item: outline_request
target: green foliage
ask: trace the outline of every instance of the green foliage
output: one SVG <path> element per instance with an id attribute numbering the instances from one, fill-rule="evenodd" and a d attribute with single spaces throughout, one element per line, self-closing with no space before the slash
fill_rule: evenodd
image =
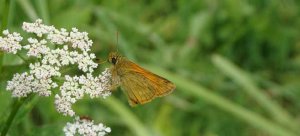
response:
<path id="1" fill-rule="evenodd" d="M 177 84 L 177 89 L 169 96 L 157 99 L 148 104 L 133 108 L 129 106 L 124 94 L 120 90 L 113 92 L 113 96 L 107 100 L 85 99 L 78 102 L 72 107 L 82 115 L 88 115 L 97 122 L 102 122 L 113 129 L 110 135 L 164 135 L 168 136 L 193 135 L 249 136 L 256 135 L 300 135 L 299 127 L 300 107 L 300 13 L 300 2 L 291 0 L 280 1 L 276 0 L 229 0 L 219 1 L 215 0 L 207 1 L 192 0 L 188 1 L 180 0 L 169 0 L 165 1 L 153 0 L 136 1 L 112 0 L 11 0 L 9 5 L 7 5 L 8 0 L 0 0 L 0 7 L 1 31 L 5 28 L 16 31 L 23 32 L 20 28 L 23 21 L 31 22 L 38 18 L 43 19 L 45 23 L 69 29 L 76 26 L 81 31 L 87 31 L 94 42 L 93 52 L 101 59 L 106 59 L 109 51 L 113 50 L 117 42 L 115 32 L 119 32 L 117 49 L 125 56 L 139 64 L 144 64 L 154 72 L 167 78 Z M 70 117 L 65 117 L 56 112 L 53 101 L 53 96 L 46 98 L 35 96 L 23 104 L 11 126 L 8 135 L 63 135 L 62 128 L 67 121 L 71 121 Z M 19 57 L 1 53 L 0 58 L 0 86 L 0 130 L 2 130 L 13 106 L 13 100 L 9 91 L 5 91 L 6 81 L 11 79 L 12 75 L 17 72 L 27 71 L 26 64 L 21 61 Z M 105 63 L 99 70 L 105 68 Z"/>

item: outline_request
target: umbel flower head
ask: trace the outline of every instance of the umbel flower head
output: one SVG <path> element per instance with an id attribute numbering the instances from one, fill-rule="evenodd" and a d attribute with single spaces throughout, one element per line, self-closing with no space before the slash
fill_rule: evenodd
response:
<path id="1" fill-rule="evenodd" d="M 4 37 L 0 37 L 0 48 L 4 51 L 16 54 L 19 50 L 23 50 L 27 51 L 27 56 L 37 58 L 36 62 L 29 64 L 29 71 L 21 73 L 16 73 L 11 81 L 8 81 L 7 90 L 11 91 L 13 97 L 25 97 L 31 93 L 36 93 L 42 96 L 50 96 L 53 89 L 59 87 L 60 91 L 60 94 L 55 94 L 55 105 L 58 111 L 64 115 L 74 116 L 75 114 L 71 107 L 77 100 L 82 98 L 86 94 L 92 98 L 97 97 L 102 97 L 104 98 L 110 95 L 110 91 L 108 91 L 111 85 L 110 74 L 109 70 L 107 69 L 98 76 L 94 78 L 92 74 L 95 68 L 99 65 L 92 60 L 95 59 L 95 54 L 89 52 L 93 42 L 88 37 L 88 33 L 84 32 L 79 32 L 78 29 L 74 28 L 69 32 L 65 29 L 58 30 L 53 26 L 49 26 L 42 24 L 42 20 L 38 19 L 35 23 L 23 23 L 22 29 L 26 32 L 35 34 L 38 38 L 31 37 L 27 39 L 28 44 L 21 46 L 22 38 L 19 33 L 15 32 L 11 34 L 8 30 L 3 31 Z M 65 67 L 70 65 L 77 65 L 78 69 L 85 73 L 84 75 L 75 75 L 77 76 L 63 75 L 61 72 Z M 63 76 L 65 77 L 61 86 L 52 79 Z M 57 48 L 51 48 L 48 44 L 55 44 Z"/>
<path id="2" fill-rule="evenodd" d="M 34 37 L 29 37 L 27 41 L 23 41 L 23 37 L 18 33 L 15 32 L 11 33 L 7 30 L 3 30 L 3 37 L 0 37 L 0 50 L 10 53 L 17 54 L 20 50 L 24 50 L 29 58 L 35 58 L 36 61 L 29 64 L 29 70 L 22 73 L 16 73 L 10 81 L 8 81 L 6 89 L 12 92 L 12 97 L 26 97 L 31 93 L 36 93 L 41 96 L 48 96 L 52 95 L 54 89 L 60 89 L 59 93 L 55 94 L 55 106 L 58 112 L 64 115 L 72 116 L 76 115 L 71 107 L 77 100 L 82 99 L 85 94 L 92 98 L 99 97 L 105 98 L 111 94 L 109 90 L 111 87 L 111 75 L 109 70 L 107 69 L 97 76 L 93 76 L 94 69 L 99 65 L 92 60 L 97 56 L 90 52 L 93 42 L 89 38 L 87 32 L 79 32 L 77 28 L 72 28 L 70 32 L 63 28 L 57 29 L 53 26 L 49 26 L 42 23 L 42 20 L 38 19 L 33 23 L 28 23 L 24 22 L 22 28 L 25 32 L 37 35 Z M 103 125 L 93 126 L 91 122 L 77 120 L 81 126 L 68 124 L 65 130 L 71 130 L 68 132 L 73 133 L 73 128 L 78 127 L 79 134 L 99 134 L 104 134 L 111 130 L 106 128 Z M 66 67 L 71 66 L 69 65 L 77 66 L 78 69 L 82 71 L 83 75 L 68 75 L 63 72 Z M 90 128 L 99 131 L 99 133 L 82 132 L 81 128 Z M 21 42 L 26 44 L 21 45 Z"/>
<path id="3" fill-rule="evenodd" d="M 88 136 L 103 136 L 108 133 L 112 131 L 111 130 L 110 128 L 103 125 L 102 123 L 98 124 L 94 124 L 94 121 L 87 119 L 82 119 L 78 117 L 75 117 L 75 121 L 72 123 L 67 123 L 63 130 L 66 135 L 67 136 L 73 136 L 77 134 Z"/>
<path id="4" fill-rule="evenodd" d="M 23 37 L 21 37 L 19 33 L 13 32 L 15 33 L 9 33 L 9 31 L 8 30 L 4 30 L 3 33 L 4 37 L 0 37 L 0 49 L 9 53 L 11 53 L 16 54 L 18 50 L 21 50 L 22 48 L 22 47 L 19 42 L 22 41 Z"/>

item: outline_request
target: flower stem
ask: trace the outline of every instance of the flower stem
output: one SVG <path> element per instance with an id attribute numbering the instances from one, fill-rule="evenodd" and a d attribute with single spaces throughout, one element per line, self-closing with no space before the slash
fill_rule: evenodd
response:
<path id="1" fill-rule="evenodd" d="M 2 34 L 3 30 L 7 28 L 8 22 L 9 9 L 11 1 L 9 0 L 4 0 L 4 7 L 2 11 L 3 15 L 3 16 L 0 28 L 0 37 Z M 3 53 L 1 50 L 0 55 L 0 73 L 2 73 L 3 57 Z"/>
<path id="2" fill-rule="evenodd" d="M 4 3 L 4 7 L 2 11 L 3 12 L 3 16 L 1 24 L 2 24 L 1 27 L 0 32 L 1 30 L 1 34 L 2 36 L 2 31 L 7 27 L 8 21 L 9 10 L 10 4 L 10 0 L 5 0 Z"/>
<path id="3" fill-rule="evenodd" d="M 16 55 L 23 60 L 24 63 L 30 64 L 30 62 L 20 54 L 18 52 Z"/>
<path id="4" fill-rule="evenodd" d="M 1 136 L 5 136 L 7 133 L 9 129 L 12 124 L 13 121 L 21 107 L 26 101 L 31 99 L 34 95 L 30 95 L 24 98 L 18 99 L 16 99 L 14 100 L 12 109 L 11 110 L 9 117 L 8 117 L 4 126 L 1 132 Z"/>

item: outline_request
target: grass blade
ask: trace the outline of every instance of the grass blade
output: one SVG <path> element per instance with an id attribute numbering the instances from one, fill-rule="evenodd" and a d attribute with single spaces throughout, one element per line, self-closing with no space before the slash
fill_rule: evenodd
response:
<path id="1" fill-rule="evenodd" d="M 263 93 L 264 92 L 255 85 L 255 84 L 246 73 L 230 62 L 224 58 L 218 55 L 214 55 L 212 58 L 213 62 L 217 68 L 218 68 L 225 74 L 231 78 L 237 83 L 244 88 L 244 91 L 250 95 L 252 97 L 262 106 L 266 109 L 273 118 L 276 121 L 295 130 L 297 130 L 296 126 L 298 125 L 295 123 L 290 115 L 274 101 L 273 101 Z"/>
<path id="2" fill-rule="evenodd" d="M 177 75 L 175 75 L 164 70 L 153 66 L 147 66 L 147 68 L 156 73 L 160 75 L 162 75 L 168 79 L 169 79 L 175 83 L 178 89 L 176 90 L 181 90 L 187 92 L 196 97 L 205 101 L 210 104 L 214 105 L 223 110 L 248 123 L 249 124 L 263 131 L 270 133 L 271 135 L 286 136 L 295 136 L 297 135 L 293 133 L 284 128 L 277 124 L 265 118 L 258 114 L 248 110 L 247 109 L 235 104 L 232 102 L 222 97 L 215 94 L 210 90 L 203 87 L 191 81 Z"/>
<path id="3" fill-rule="evenodd" d="M 110 96 L 110 97 L 104 100 L 103 101 L 104 104 L 113 111 L 121 117 L 121 118 L 124 122 L 132 131 L 134 133 L 138 136 L 151 136 L 150 132 L 147 129 L 138 119 L 132 112 L 121 103 L 115 98 L 112 96 Z"/>

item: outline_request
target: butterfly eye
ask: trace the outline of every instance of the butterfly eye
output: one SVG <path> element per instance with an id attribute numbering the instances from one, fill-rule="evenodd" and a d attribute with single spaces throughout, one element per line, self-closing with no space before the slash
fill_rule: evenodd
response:
<path id="1" fill-rule="evenodd" d="M 111 62 L 115 65 L 117 61 L 117 59 L 116 58 L 112 58 Z"/>

